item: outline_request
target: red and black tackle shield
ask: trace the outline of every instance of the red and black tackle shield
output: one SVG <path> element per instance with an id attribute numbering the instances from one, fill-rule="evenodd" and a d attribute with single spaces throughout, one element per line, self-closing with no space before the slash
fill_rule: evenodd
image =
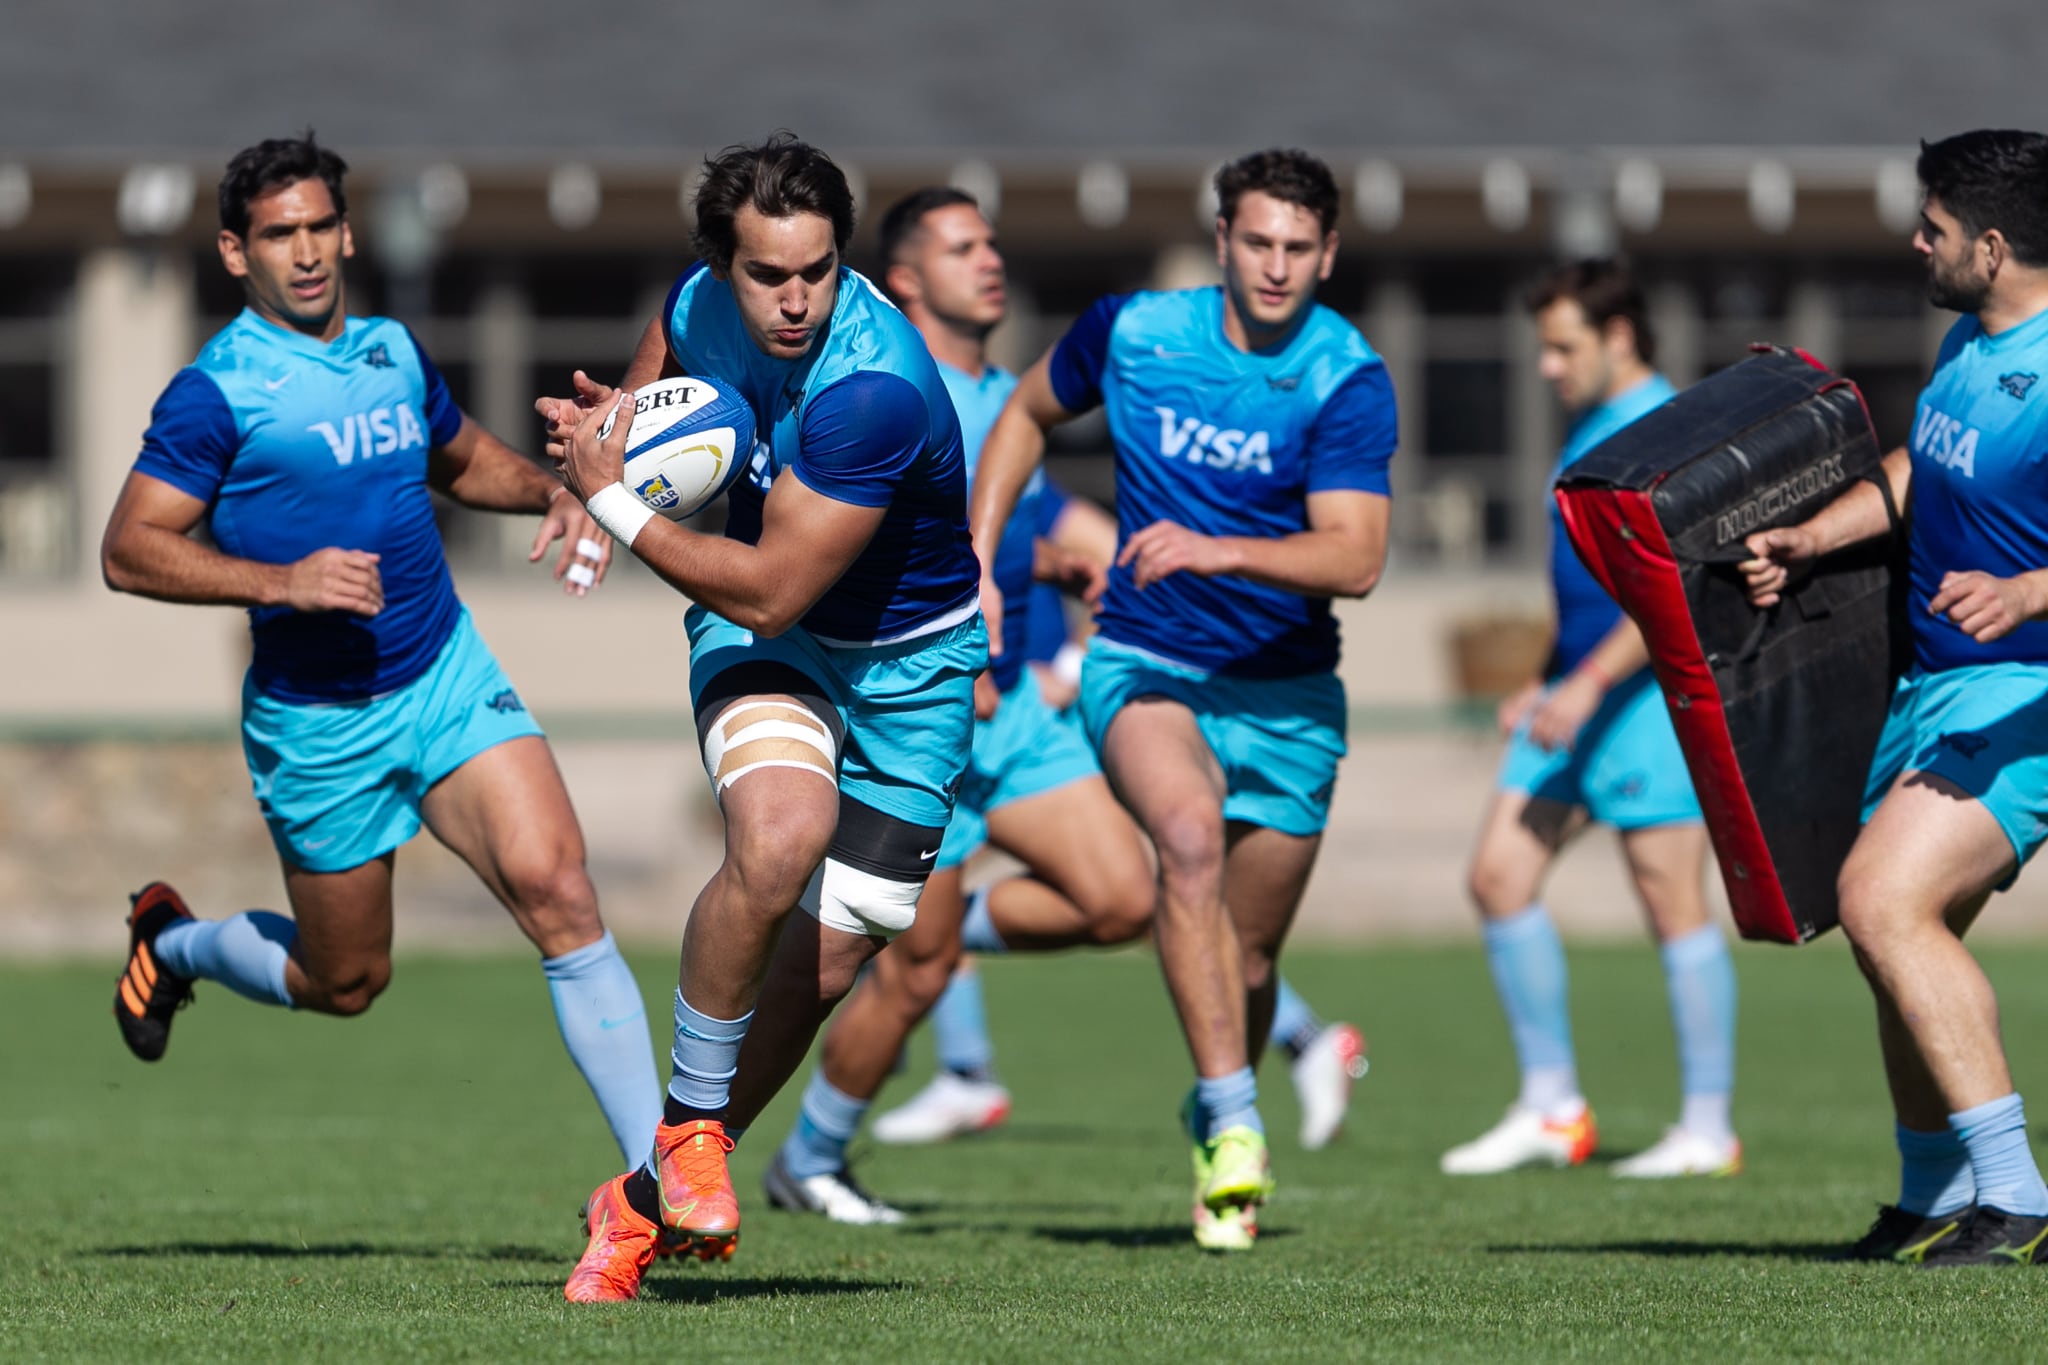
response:
<path id="1" fill-rule="evenodd" d="M 1877 442 L 1859 391 L 1801 352 L 1760 346 L 1751 357 L 1689 388 L 1589 452 L 1565 471 L 1555 490 L 1571 540 L 1583 561 L 1642 630 L 1697 791 L 1739 929 L 1745 938 L 1803 943 L 1837 922 L 1836 877 L 1860 826 L 1864 781 L 1887 711 L 1906 631 L 1896 611 L 1892 553 L 1901 536 L 1828 557 L 1767 611 L 1750 606 L 1735 566 L 1749 556 L 1743 539 L 1756 531 L 1801 522 L 1862 479 L 1885 488 Z"/>

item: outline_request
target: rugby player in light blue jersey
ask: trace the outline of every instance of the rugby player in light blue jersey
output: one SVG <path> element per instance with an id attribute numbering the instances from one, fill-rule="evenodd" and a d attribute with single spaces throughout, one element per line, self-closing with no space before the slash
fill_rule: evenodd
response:
<path id="1" fill-rule="evenodd" d="M 1596 1121 L 1577 1084 L 1563 948 L 1539 894 L 1558 851 L 1591 817 L 1619 831 L 1637 892 L 1661 948 L 1679 1053 L 1683 1099 L 1681 1118 L 1657 1144 L 1612 1167 L 1617 1177 L 1651 1177 L 1734 1173 L 1742 1156 L 1728 1119 L 1734 1066 L 1735 978 L 1724 935 L 1710 920 L 1702 889 L 1706 836 L 1697 800 L 1640 631 L 1618 608 L 1573 552 L 1554 501 L 1549 508 L 1551 581 L 1557 608 L 1557 640 L 1543 674 L 1502 703 L 1499 720 L 1510 741 L 1470 873 L 1490 967 L 1518 1054 L 1522 1089 L 1504 1119 L 1481 1137 L 1444 1153 L 1440 1167 L 1449 1174 L 1477 1174 L 1582 1163 L 1597 1146 Z M 1588 260 L 1552 272 L 1530 296 L 1541 344 L 1540 369 L 1574 419 L 1559 470 L 1670 397 L 1674 389 L 1651 365 L 1655 350 L 1643 294 L 1624 265 Z"/>
<path id="2" fill-rule="evenodd" d="M 1933 1265 L 2024 1265 L 2048 1259 L 2048 1198 L 2001 1041 L 1995 995 L 1962 938 L 1993 892 L 2009 886 L 2048 835 L 2048 386 L 2048 165 L 2048 137 L 2025 131 L 1974 131 L 1922 146 L 1917 170 L 1925 195 L 1914 246 L 1926 261 L 1932 303 L 1964 314 L 1944 338 L 1908 443 L 1884 460 L 1895 505 L 1911 503 L 1908 538 L 1913 666 L 1899 682 L 1868 778 L 1864 829 L 1839 875 L 1840 920 L 1876 997 L 1880 1044 L 1897 1120 L 1902 1190 L 1849 1254 Z M 1890 533 L 1887 503 L 1875 485 L 1854 487 L 1802 524 L 1749 536 L 1755 559 L 1741 566 L 1757 606 L 1775 606 L 1794 577 L 1821 555 Z"/>
<path id="3" fill-rule="evenodd" d="M 257 909 L 217 921 L 193 919 L 175 890 L 155 882 L 133 899 L 130 958 L 114 1003 L 125 1041 L 144 1060 L 161 1057 L 175 1012 L 201 977 L 265 1003 L 340 1015 L 362 1014 L 391 978 L 393 852 L 424 825 L 475 870 L 540 951 L 565 1044 L 594 1091 L 622 1151 L 645 1145 L 660 1114 L 640 992 L 600 919 L 577 821 L 545 740 L 454 595 L 429 490 L 476 508 L 541 515 L 532 559 L 556 536 L 567 542 L 557 573 L 579 594 L 602 575 L 610 549 L 559 481 L 484 431 L 456 406 L 434 365 L 400 322 L 346 314 L 342 261 L 353 253 L 340 158 L 307 137 L 266 141 L 236 155 L 219 187 L 221 260 L 243 284 L 247 306 L 165 390 L 106 529 L 101 560 L 110 587 L 168 601 L 248 606 L 255 648 L 243 691 L 243 743 L 257 798 L 282 863 L 292 918 Z M 190 536 L 204 522 L 211 547 Z"/>
<path id="4" fill-rule="evenodd" d="M 1338 192 L 1326 165 L 1300 151 L 1263 151 L 1232 162 L 1217 173 L 1219 287 L 1103 298 L 1022 379 L 984 448 L 971 508 L 976 543 L 986 565 L 1043 454 L 1045 429 L 1099 404 L 1105 407 L 1115 448 L 1121 547 L 1083 673 L 1079 709 L 1113 787 L 1151 838 L 1160 862 L 1154 936 L 1198 1075 L 1187 1113 L 1195 1164 L 1194 1236 L 1207 1249 L 1248 1250 L 1272 1179 L 1252 1068 L 1268 1037 L 1278 982 L 1274 964 L 1314 862 L 1345 740 L 1346 712 L 1330 598 L 1367 594 L 1382 570 L 1390 505 L 1387 469 L 1397 440 L 1394 398 L 1384 365 L 1353 326 L 1312 298 L 1335 262 Z M 999 628 L 1004 596 L 985 576 L 983 607 Z"/>
<path id="5" fill-rule="evenodd" d="M 576 1302 L 632 1298 L 664 1228 L 706 1258 L 732 1254 L 740 1220 L 725 1153 L 798 1065 L 821 1023 L 871 957 L 908 927 L 943 840 L 972 744 L 975 680 L 989 660 L 965 515 L 966 476 L 958 417 L 922 337 L 870 282 L 840 264 L 855 218 L 846 177 L 824 153 L 785 134 L 713 157 L 695 196 L 697 264 L 679 279 L 628 369 L 626 389 L 666 373 L 696 373 L 732 385 L 753 407 L 759 438 L 749 472 L 729 493 L 726 535 L 708 536 L 655 516 L 620 483 L 627 422 L 599 441 L 603 417 L 629 398 L 578 377 L 574 400 L 539 399 L 572 488 L 611 533 L 695 603 L 685 619 L 693 648 L 689 682 L 708 770 L 726 822 L 726 859 L 695 902 L 683 937 L 668 1106 L 647 1164 L 600 1187 L 588 1207 L 590 1242 L 565 1291 Z"/>

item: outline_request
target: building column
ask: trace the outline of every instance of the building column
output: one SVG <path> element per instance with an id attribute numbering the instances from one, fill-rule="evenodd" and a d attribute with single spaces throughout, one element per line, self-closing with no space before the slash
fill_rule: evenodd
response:
<path id="1" fill-rule="evenodd" d="M 116 498 L 134 462 L 156 398 L 175 373 L 193 359 L 194 295 L 192 264 L 187 253 L 173 248 L 154 250 L 120 246 L 88 251 L 80 261 L 72 326 L 60 376 L 61 431 L 68 437 L 65 455 L 74 495 L 73 572 L 81 582 L 98 582 L 100 536 Z"/>
<path id="2" fill-rule="evenodd" d="M 1540 374 L 1540 340 L 1537 327 L 1518 290 L 1505 299 L 1503 325 L 1509 477 L 1507 485 L 1510 501 L 1510 552 L 1515 563 L 1532 564 L 1542 559 L 1547 548 L 1550 491 L 1560 438 L 1556 396 Z"/>
<path id="3" fill-rule="evenodd" d="M 490 283 L 480 296 L 468 324 L 474 410 L 472 415 L 482 426 L 523 453 L 537 458 L 541 455 L 533 404 L 534 327 L 528 296 L 517 280 L 501 279 Z M 525 517 L 493 516 L 496 530 L 496 561 L 501 565 L 523 565 L 534 533 L 533 522 Z"/>
<path id="4" fill-rule="evenodd" d="M 1424 318 L 1418 292 L 1404 279 L 1381 280 L 1372 290 L 1360 325 L 1367 339 L 1382 359 L 1395 393 L 1399 415 L 1399 448 L 1411 470 L 1424 447 Z"/>
<path id="5" fill-rule="evenodd" d="M 1786 334 L 1791 345 L 1803 350 L 1830 368 L 1839 370 L 1842 364 L 1842 328 L 1839 301 L 1834 290 L 1823 282 L 1803 281 L 1793 286 L 1787 304 Z"/>
<path id="6" fill-rule="evenodd" d="M 1677 387 L 1685 388 L 1701 377 L 1700 307 L 1695 292 L 1688 284 L 1674 281 L 1659 286 L 1652 291 L 1649 301 L 1649 316 L 1656 343 L 1655 367 Z"/>

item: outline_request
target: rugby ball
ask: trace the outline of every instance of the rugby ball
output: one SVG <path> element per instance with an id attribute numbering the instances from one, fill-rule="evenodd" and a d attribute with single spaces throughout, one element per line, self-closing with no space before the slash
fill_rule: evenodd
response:
<path id="1" fill-rule="evenodd" d="M 656 380 L 637 389 L 625 453 L 623 483 L 650 508 L 670 520 L 681 521 L 698 513 L 724 493 L 749 463 L 756 439 L 751 407 L 730 386 L 703 378 L 684 376 Z M 616 407 L 600 428 L 600 440 L 610 435 L 618 415 Z"/>

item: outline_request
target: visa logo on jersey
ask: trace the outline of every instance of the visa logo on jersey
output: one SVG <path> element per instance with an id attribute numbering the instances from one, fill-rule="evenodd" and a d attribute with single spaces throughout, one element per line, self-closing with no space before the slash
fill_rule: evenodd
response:
<path id="1" fill-rule="evenodd" d="M 1167 459 L 1183 458 L 1207 468 L 1243 472 L 1254 470 L 1271 476 L 1270 439 L 1265 430 L 1249 432 L 1233 428 L 1221 428 L 1196 416 L 1183 418 L 1167 407 L 1154 407 L 1161 422 L 1160 450 Z"/>
<path id="2" fill-rule="evenodd" d="M 1974 461 L 1980 437 L 1979 431 L 1928 405 L 1922 407 L 1914 430 L 1913 445 L 1916 452 L 1969 478 L 1974 478 Z"/>
<path id="3" fill-rule="evenodd" d="M 424 428 L 419 418 L 408 405 L 401 404 L 394 407 L 381 407 L 344 417 L 339 424 L 323 421 L 311 425 L 306 430 L 319 433 L 326 441 L 338 465 L 347 468 L 358 455 L 365 459 L 415 447 L 424 448 L 427 444 Z"/>

